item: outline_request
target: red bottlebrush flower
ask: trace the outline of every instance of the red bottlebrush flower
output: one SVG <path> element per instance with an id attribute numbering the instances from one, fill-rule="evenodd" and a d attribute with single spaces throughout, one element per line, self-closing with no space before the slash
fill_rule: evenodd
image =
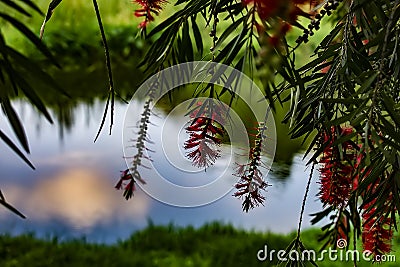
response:
<path id="1" fill-rule="evenodd" d="M 249 162 L 245 164 L 237 164 L 237 167 L 235 175 L 241 178 L 235 186 L 235 188 L 239 190 L 233 194 L 235 197 L 244 198 L 242 205 L 243 211 L 247 212 L 255 207 L 263 204 L 265 200 L 265 196 L 261 195 L 261 190 L 265 190 L 268 185 L 264 180 L 260 167 L 262 166 L 261 157 L 262 147 L 262 143 L 264 139 L 264 131 L 267 129 L 263 126 L 259 127 L 255 138 L 254 145 L 250 150 L 249 155 Z"/>
<path id="2" fill-rule="evenodd" d="M 242 206 L 243 211 L 247 212 L 255 207 L 263 204 L 265 200 L 265 196 L 261 195 L 261 190 L 265 190 L 268 185 L 263 179 L 259 171 L 255 171 L 255 173 L 251 175 L 250 173 L 244 174 L 241 177 L 240 181 L 234 187 L 239 190 L 233 194 L 234 197 L 244 198 Z"/>
<path id="3" fill-rule="evenodd" d="M 376 208 L 374 207 L 370 208 L 375 204 L 375 201 L 372 201 L 365 206 L 363 215 L 362 215 L 364 222 L 362 234 L 363 247 L 365 251 L 370 251 L 374 255 L 382 255 L 391 252 L 391 241 L 393 236 L 393 232 L 391 226 L 391 222 L 390 218 L 384 216 L 380 216 L 376 214 Z"/>
<path id="4" fill-rule="evenodd" d="M 266 19 L 272 16 L 278 11 L 280 6 L 282 5 L 282 1 L 274 0 L 243 0 L 243 4 L 247 5 L 252 4 L 254 5 L 258 14 L 261 19 Z"/>
<path id="5" fill-rule="evenodd" d="M 131 198 L 135 189 L 135 183 L 138 181 L 143 184 L 147 183 L 142 179 L 139 169 L 140 166 L 145 167 L 142 163 L 143 159 L 152 160 L 144 155 L 145 150 L 150 150 L 146 146 L 146 142 L 151 142 L 148 137 L 147 133 L 148 129 L 148 125 L 150 122 L 151 109 L 150 105 L 153 100 L 154 96 L 154 92 L 156 83 L 154 83 L 148 94 L 148 98 L 144 105 L 144 109 L 141 115 L 141 118 L 139 122 L 139 130 L 137 139 L 135 141 L 136 154 L 132 158 L 131 167 L 121 172 L 121 176 L 118 182 L 115 187 L 117 189 L 124 189 L 123 195 L 127 200 Z"/>
<path id="6" fill-rule="evenodd" d="M 243 4 L 248 5 L 253 4 L 257 12 L 259 17 L 264 20 L 273 17 L 279 17 L 291 23 L 297 20 L 297 15 L 309 17 L 309 14 L 304 11 L 297 6 L 302 5 L 308 2 L 311 4 L 309 0 L 289 0 L 285 1 L 279 0 L 242 0 Z"/>
<path id="7" fill-rule="evenodd" d="M 261 40 L 264 36 L 268 36 L 266 45 L 267 45 L 266 51 L 273 51 L 267 48 L 270 47 L 276 49 L 282 46 L 282 41 L 287 33 L 291 30 L 291 26 L 295 26 L 304 29 L 304 27 L 297 21 L 299 16 L 303 16 L 311 19 L 311 11 L 308 13 L 298 6 L 304 6 L 305 3 L 309 2 L 311 6 L 311 1 L 297 0 L 299 1 L 286 0 L 282 1 L 274 0 L 242 0 L 243 5 L 251 5 L 253 10 L 252 14 L 257 14 L 259 19 L 253 18 L 252 23 L 256 30 Z M 268 23 L 261 23 L 259 20 L 268 21 Z"/>
<path id="8" fill-rule="evenodd" d="M 141 22 L 138 27 L 142 29 L 145 29 L 149 22 L 154 20 L 154 18 L 153 14 L 158 15 L 162 8 L 161 4 L 167 3 L 167 1 L 165 0 L 136 0 L 132 1 L 135 2 L 141 6 L 142 8 L 135 10 L 134 16 L 139 17 L 144 17 L 144 21 Z"/>
<path id="9" fill-rule="evenodd" d="M 193 165 L 198 167 L 201 168 L 206 168 L 214 164 L 216 160 L 216 159 L 220 157 L 220 151 L 212 146 L 215 144 L 213 143 L 209 140 L 205 139 L 202 138 L 193 144 L 190 144 L 190 139 L 186 145 L 185 144 L 185 149 L 187 149 L 191 147 L 197 146 L 197 148 L 187 154 L 187 157 L 193 161 Z"/>
<path id="10" fill-rule="evenodd" d="M 121 175 L 120 179 L 116 185 L 115 184 L 115 188 L 119 190 L 124 189 L 124 193 L 123 196 L 127 199 L 131 198 L 133 195 L 133 193 L 136 189 L 135 185 L 136 181 L 136 180 L 142 183 L 143 184 L 145 184 L 145 182 L 141 177 L 138 171 L 134 169 L 135 170 L 129 171 L 131 170 L 127 169 L 123 171 L 121 171 Z"/>
<path id="11" fill-rule="evenodd" d="M 129 174 L 129 169 L 124 170 L 126 171 L 121 171 L 121 174 L 120 179 L 116 185 L 115 188 L 119 190 L 122 189 L 124 181 L 127 181 L 132 180 L 132 177 L 130 173 Z"/>
<path id="12" fill-rule="evenodd" d="M 188 151 L 187 157 L 192 160 L 194 166 L 201 168 L 207 168 L 215 163 L 216 159 L 220 157 L 220 150 L 216 148 L 221 144 L 221 137 L 224 133 L 224 130 L 221 125 L 224 120 L 222 116 L 226 110 L 222 105 L 216 105 L 211 102 L 204 103 L 199 103 L 196 109 L 193 110 L 190 116 L 193 118 L 192 124 L 186 128 L 187 133 L 189 133 L 189 139 L 185 142 L 184 147 Z"/>
<path id="13" fill-rule="evenodd" d="M 348 141 L 342 144 L 342 146 L 332 146 L 333 142 L 338 138 L 336 128 L 340 133 L 340 135 L 348 135 L 352 133 L 352 128 L 338 128 L 333 127 L 330 136 L 325 132 L 324 139 L 324 144 L 325 148 L 323 152 L 323 155 L 319 162 L 322 166 L 319 170 L 321 174 L 320 182 L 320 191 L 318 194 L 324 205 L 330 205 L 336 207 L 343 207 L 347 202 L 352 190 L 354 167 L 352 163 L 355 159 L 355 152 L 352 146 Z M 338 150 L 342 148 L 342 152 Z"/>

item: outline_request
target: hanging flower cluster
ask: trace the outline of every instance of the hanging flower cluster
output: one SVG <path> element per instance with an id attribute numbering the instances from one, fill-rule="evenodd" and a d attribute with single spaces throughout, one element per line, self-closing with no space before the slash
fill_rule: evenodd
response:
<path id="1" fill-rule="evenodd" d="M 270 0 L 243 0 L 243 4 L 248 5 L 253 4 L 255 9 L 260 17 L 260 18 L 264 20 L 270 17 L 275 15 L 284 1 Z"/>
<path id="2" fill-rule="evenodd" d="M 115 188 L 119 190 L 123 189 L 124 191 L 123 195 L 127 200 L 132 198 L 134 192 L 136 188 L 135 185 L 136 181 L 138 181 L 145 185 L 145 181 L 143 180 L 139 171 L 139 167 L 147 167 L 143 165 L 143 159 L 150 160 L 145 154 L 145 150 L 150 150 L 146 147 L 146 143 L 151 142 L 147 135 L 148 129 L 148 125 L 150 122 L 151 110 L 150 105 L 153 100 L 154 89 L 149 89 L 149 98 L 146 100 L 139 124 L 139 130 L 137 139 L 135 141 L 135 146 L 137 150 L 136 154 L 133 157 L 131 162 L 132 166 L 128 169 L 122 171 L 120 179 L 116 185 Z"/>
<path id="3" fill-rule="evenodd" d="M 362 234 L 363 247 L 365 251 L 370 251 L 374 256 L 386 254 L 391 251 L 391 242 L 393 235 L 391 220 L 389 217 L 385 217 L 381 212 L 376 213 L 376 209 L 374 206 L 376 201 L 374 200 L 369 203 L 363 208 L 364 212 L 362 216 L 364 222 Z"/>
<path id="4" fill-rule="evenodd" d="M 390 206 L 393 199 L 393 195 L 391 191 L 385 198 L 383 208 L 377 208 L 376 205 L 377 199 L 375 198 L 370 201 L 362 206 L 362 215 L 363 223 L 362 238 L 364 251 L 370 251 L 374 256 L 381 255 L 391 252 L 391 241 L 393 237 L 393 225 L 391 219 L 388 215 L 391 214 Z M 368 187 L 371 189 L 372 187 L 371 194 L 376 194 L 378 189 L 382 187 L 381 183 L 383 179 L 378 178 L 376 182 Z M 376 260 L 380 258 L 375 257 Z"/>
<path id="5" fill-rule="evenodd" d="M 257 133 L 255 137 L 254 144 L 251 148 L 249 152 L 249 157 L 248 163 L 244 164 L 237 164 L 236 173 L 233 175 L 240 177 L 239 181 L 234 187 L 239 190 L 233 194 L 235 197 L 244 198 L 242 205 L 243 211 L 247 212 L 257 206 L 264 204 L 265 198 L 260 191 L 265 190 L 268 185 L 264 180 L 263 175 L 261 170 L 262 164 L 261 157 L 263 141 L 265 140 L 264 132 L 267 128 L 263 125 L 257 128 Z"/>
<path id="6" fill-rule="evenodd" d="M 133 193 L 136 189 L 135 184 L 137 180 L 143 184 L 147 183 L 141 178 L 139 171 L 138 173 L 137 167 L 132 170 L 128 169 L 121 171 L 121 175 L 120 179 L 116 185 L 115 188 L 119 190 L 124 188 L 124 192 L 123 196 L 127 199 L 131 198 L 133 195 Z"/>
<path id="7" fill-rule="evenodd" d="M 368 176 L 371 170 L 359 169 L 363 157 L 362 153 L 357 154 L 351 141 L 344 141 L 340 147 L 332 145 L 338 138 L 347 136 L 353 133 L 353 128 L 332 127 L 330 134 L 325 133 L 323 139 L 324 152 L 319 164 L 323 164 L 320 170 L 321 176 L 320 181 L 321 187 L 318 195 L 324 205 L 328 205 L 341 210 L 345 209 L 351 193 L 357 190 L 358 185 L 363 177 Z M 391 212 L 385 209 L 377 211 L 376 204 L 376 199 L 362 206 L 362 210 L 363 228 L 362 233 L 363 249 L 369 251 L 374 255 L 382 255 L 391 251 L 391 247 L 390 242 L 393 236 L 391 221 L 390 217 L 386 216 Z M 391 207 L 392 193 L 386 199 L 387 207 Z M 347 238 L 345 233 L 339 227 L 339 238 Z M 379 187 L 379 181 L 371 186 L 374 188 Z M 360 173 L 366 173 L 361 177 Z M 375 189 L 370 194 L 374 194 Z"/>
<path id="8" fill-rule="evenodd" d="M 271 33 L 268 38 L 269 44 L 276 48 L 280 44 L 280 40 L 289 32 L 293 25 L 302 28 L 306 29 L 297 22 L 299 16 L 311 18 L 311 14 L 304 11 L 300 6 L 304 6 L 306 3 L 312 6 L 316 5 L 319 1 L 301 0 L 288 0 L 284 1 L 274 0 L 242 0 L 243 4 L 248 6 L 252 6 L 258 15 L 259 19 L 263 21 L 268 20 L 270 27 L 269 32 Z M 264 24 L 254 19 L 254 23 L 261 37 L 261 31 L 265 31 Z"/>
<path id="9" fill-rule="evenodd" d="M 225 107 L 221 104 L 216 104 L 212 101 L 207 101 L 204 103 L 199 102 L 196 107 L 191 113 L 192 123 L 185 129 L 189 135 L 189 139 L 184 144 L 184 148 L 189 151 L 186 156 L 192 161 L 194 166 L 201 168 L 207 168 L 215 163 L 216 159 L 220 157 L 220 151 L 218 147 L 221 143 L 223 134 L 225 132 L 221 124 L 225 121 L 224 116 L 227 112 Z"/>
<path id="10" fill-rule="evenodd" d="M 356 158 L 356 154 L 353 146 L 349 141 L 345 142 L 340 146 L 333 146 L 334 141 L 338 139 L 339 137 L 348 135 L 352 133 L 352 128 L 347 128 L 333 127 L 330 134 L 325 133 L 323 137 L 323 145 L 325 148 L 322 156 L 319 162 L 322 166 L 320 169 L 321 176 L 320 181 L 320 190 L 318 194 L 320 199 L 324 205 L 333 206 L 337 208 L 343 207 L 345 206 L 352 191 L 353 180 L 354 162 Z"/>
<path id="11" fill-rule="evenodd" d="M 144 29 L 147 27 L 148 23 L 154 20 L 154 18 L 153 14 L 158 15 L 159 13 L 162 9 L 162 4 L 167 3 L 167 1 L 165 0 L 135 0 L 133 1 L 141 6 L 141 8 L 134 11 L 136 12 L 134 13 L 136 17 L 144 17 L 144 21 L 141 22 L 138 27 L 142 29 Z"/>

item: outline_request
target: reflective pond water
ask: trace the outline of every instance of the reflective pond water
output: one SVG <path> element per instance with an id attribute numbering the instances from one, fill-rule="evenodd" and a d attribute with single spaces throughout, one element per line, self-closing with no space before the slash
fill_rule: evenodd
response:
<path id="1" fill-rule="evenodd" d="M 166 224 L 171 223 L 181 226 L 189 225 L 200 226 L 206 222 L 217 221 L 229 223 L 241 228 L 286 233 L 296 229 L 302 200 L 310 169 L 306 167 L 301 154 L 296 154 L 289 164 L 274 164 L 267 178 L 272 186 L 267 189 L 265 206 L 256 208 L 245 214 L 241 209 L 241 201 L 232 196 L 233 190 L 217 201 L 204 206 L 192 208 L 182 208 L 170 206 L 153 199 L 139 189 L 132 200 L 126 201 L 114 187 L 119 177 L 119 171 L 127 168 L 123 157 L 122 124 L 127 105 L 118 103 L 115 108 L 115 126 L 111 136 L 104 130 L 97 142 L 93 142 L 104 109 L 104 101 L 95 100 L 91 103 L 78 102 L 69 112 L 68 127 L 61 121 L 51 125 L 40 116 L 27 104 L 17 99 L 14 104 L 26 128 L 31 151 L 30 159 L 37 169 L 33 171 L 1 142 L 0 149 L 2 157 L 0 163 L 0 183 L 6 199 L 26 215 L 27 219 L 23 220 L 1 207 L 0 212 L 0 232 L 16 234 L 31 232 L 42 238 L 56 236 L 61 239 L 78 238 L 84 237 L 87 241 L 111 243 L 127 238 L 136 230 L 146 227 L 150 220 L 155 224 Z M 321 206 L 315 196 L 319 187 L 314 176 L 305 212 L 304 227 L 309 226 L 309 214 L 320 210 Z M 13 137 L 9 125 L 1 118 L 0 127 Z M 185 177 L 178 176 L 179 183 L 185 183 Z M 54 117 L 61 117 L 53 112 Z"/>

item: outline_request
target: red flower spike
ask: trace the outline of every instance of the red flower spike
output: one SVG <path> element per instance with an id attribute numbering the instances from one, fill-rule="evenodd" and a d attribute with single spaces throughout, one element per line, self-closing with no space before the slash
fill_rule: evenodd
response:
<path id="1" fill-rule="evenodd" d="M 320 182 L 321 186 L 318 195 L 324 205 L 330 205 L 336 207 L 340 207 L 345 206 L 352 191 L 352 189 L 354 168 L 351 163 L 356 159 L 355 152 L 349 141 L 342 144 L 341 149 L 344 151 L 339 152 L 339 147 L 333 147 L 332 145 L 335 140 L 339 137 L 335 127 L 333 127 L 330 135 L 324 133 L 324 145 L 326 146 L 324 150 L 323 155 L 319 162 L 322 166 L 319 170 L 321 174 Z M 352 128 L 339 128 L 340 136 L 352 134 Z M 339 158 L 341 154 L 344 158 Z"/>
<path id="2" fill-rule="evenodd" d="M 154 88 L 149 90 L 148 96 L 149 96 L 144 105 L 144 109 L 141 115 L 141 118 L 138 125 L 139 130 L 137 134 L 138 136 L 136 140 L 132 140 L 136 143 L 132 146 L 136 148 L 136 154 L 132 158 L 131 167 L 121 172 L 121 176 L 118 182 L 115 187 L 117 189 L 124 189 L 123 195 L 127 200 L 131 198 L 135 189 L 134 183 L 138 181 L 144 184 L 146 183 L 142 178 L 138 168 L 141 167 L 148 168 L 143 165 L 143 160 L 151 161 L 151 158 L 145 155 L 145 151 L 152 151 L 146 147 L 146 143 L 152 143 L 147 134 L 148 128 L 148 124 L 150 123 L 151 109 L 150 105 L 153 100 L 154 95 Z"/>
<path id="3" fill-rule="evenodd" d="M 190 151 L 185 155 L 192 161 L 194 166 L 201 168 L 206 168 L 214 164 L 216 160 L 220 157 L 220 150 L 216 147 L 222 143 L 221 137 L 224 133 L 224 130 L 221 125 L 224 121 L 222 116 L 227 112 L 223 105 L 217 105 L 213 104 L 208 107 L 209 103 L 198 103 L 197 107 L 192 111 L 190 116 L 193 120 L 192 124 L 185 129 L 189 135 L 189 139 L 184 143 L 184 148 Z M 198 113 L 202 110 L 201 114 Z M 202 105 L 208 105 L 203 107 Z"/>
<path id="4" fill-rule="evenodd" d="M 284 20 L 290 23 L 295 23 L 298 15 L 303 16 L 309 16 L 309 14 L 300 9 L 299 6 L 306 4 L 308 1 L 311 5 L 311 0 L 288 0 L 284 1 L 280 0 L 242 0 L 243 5 L 253 5 L 258 15 L 262 20 L 266 20 L 273 17 L 279 17 Z"/>
<path id="5" fill-rule="evenodd" d="M 127 199 L 128 199 L 132 198 L 133 194 L 133 193 L 136 189 L 134 183 L 135 185 L 135 181 L 133 179 L 125 186 L 125 190 L 123 196 Z"/>
<path id="6" fill-rule="evenodd" d="M 147 183 L 141 178 L 141 177 L 137 169 L 131 170 L 127 169 L 123 171 L 121 171 L 121 175 L 120 179 L 115 186 L 115 188 L 119 190 L 123 189 L 124 191 L 123 195 L 127 200 L 130 199 L 133 195 L 133 193 L 136 189 L 135 184 L 137 180 L 143 184 Z"/>
<path id="7" fill-rule="evenodd" d="M 120 179 L 116 185 L 115 188 L 119 190 L 120 189 L 122 189 L 124 181 L 132 180 L 133 179 L 131 174 L 129 173 L 129 169 L 124 170 L 126 171 L 121 171 L 121 175 Z"/>
<path id="8" fill-rule="evenodd" d="M 142 29 L 146 28 L 149 22 L 154 20 L 154 18 L 153 14 L 158 15 L 162 8 L 161 4 L 163 4 L 168 2 L 165 0 L 135 0 L 132 2 L 139 4 L 142 8 L 135 10 L 134 15 L 137 17 L 144 17 L 144 21 L 141 22 L 138 27 Z"/>
<path id="9" fill-rule="evenodd" d="M 200 140 L 197 146 L 197 149 L 193 150 L 194 151 L 187 153 L 187 157 L 193 161 L 193 165 L 198 167 L 201 168 L 206 168 L 214 164 L 216 160 L 216 159 L 220 157 L 220 151 L 214 148 L 210 145 L 209 145 L 207 140 L 203 139 L 204 140 Z M 185 146 L 185 150 L 186 149 L 190 146 Z"/>
<path id="10" fill-rule="evenodd" d="M 254 5 L 258 14 L 261 19 L 266 19 L 270 17 L 275 14 L 278 10 L 281 4 L 281 1 L 273 0 L 243 0 L 243 4 L 247 5 L 252 4 Z"/>
<path id="11" fill-rule="evenodd" d="M 261 41 L 260 43 L 262 48 L 260 53 L 260 57 L 269 59 L 271 52 L 274 56 L 273 49 L 283 49 L 284 45 L 285 36 L 291 29 L 293 25 L 301 29 L 306 30 L 298 21 L 300 17 L 306 17 L 310 19 L 315 12 L 311 11 L 315 1 L 307 0 L 242 0 L 243 5 L 250 6 L 252 15 L 253 13 L 252 25 L 256 30 Z M 308 2 L 310 7 L 305 6 Z M 314 33 L 310 33 L 311 36 Z M 265 21 L 265 23 L 260 21 Z"/>
<path id="12" fill-rule="evenodd" d="M 249 162 L 245 164 L 237 164 L 237 167 L 235 175 L 241 178 L 235 186 L 235 188 L 239 190 L 233 194 L 235 197 L 244 198 L 242 205 L 243 211 L 247 212 L 257 206 L 264 204 L 265 198 L 259 191 L 264 190 L 270 185 L 264 181 L 262 173 L 260 169 L 261 164 L 261 158 L 262 144 L 264 137 L 264 130 L 267 130 L 263 125 L 257 129 L 258 131 L 255 138 L 254 145 L 250 150 L 248 158 L 249 158 Z"/>
<path id="13" fill-rule="evenodd" d="M 378 216 L 373 213 L 377 212 L 375 207 L 369 208 L 375 204 L 375 201 L 373 201 L 364 206 L 364 212 L 362 216 L 364 222 L 362 234 L 363 247 L 365 251 L 370 251 L 376 256 L 385 254 L 391 252 L 391 246 L 390 241 L 392 240 L 393 234 L 391 223 L 391 219 L 387 217 L 383 216 Z"/>

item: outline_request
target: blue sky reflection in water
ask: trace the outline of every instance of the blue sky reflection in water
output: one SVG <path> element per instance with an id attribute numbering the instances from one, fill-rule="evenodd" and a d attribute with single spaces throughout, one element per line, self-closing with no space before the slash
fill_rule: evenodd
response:
<path id="1" fill-rule="evenodd" d="M 291 231 L 297 228 L 300 207 L 310 169 L 306 169 L 300 155 L 295 157 L 287 179 L 283 180 L 275 178 L 273 171 L 269 173 L 267 180 L 273 185 L 268 189 L 265 207 L 259 207 L 246 214 L 241 211 L 241 201 L 231 196 L 233 191 L 217 201 L 201 207 L 191 208 L 179 208 L 160 203 L 138 190 L 132 200 L 126 201 L 122 196 L 122 192 L 115 190 L 114 186 L 118 179 L 119 171 L 126 168 L 123 157 L 122 132 L 122 122 L 127 105 L 117 104 L 115 111 L 115 124 L 112 135 L 108 135 L 107 128 L 102 134 L 97 143 L 92 142 L 102 115 L 104 103 L 98 100 L 90 107 L 85 104 L 79 104 L 73 111 L 72 127 L 65 133 L 62 141 L 59 137 L 59 124 L 52 125 L 39 116 L 28 104 L 17 102 L 15 106 L 25 126 L 31 150 L 30 158 L 36 167 L 34 172 L 7 147 L 2 143 L 0 147 L 2 158 L 0 162 L 0 184 L 7 200 L 12 203 L 29 218 L 23 220 L 1 207 L 0 212 L 0 232 L 15 234 L 32 232 L 41 237 L 57 236 L 62 239 L 86 237 L 87 241 L 111 243 L 128 237 L 133 231 L 146 227 L 150 218 L 155 224 L 164 224 L 173 223 L 180 226 L 191 225 L 198 226 L 211 221 L 219 221 L 232 224 L 238 227 L 263 231 L 269 230 L 282 233 Z M 305 213 L 308 214 L 320 210 L 320 203 L 314 200 L 319 187 L 314 177 Z M 0 126 L 9 136 L 13 136 L 9 127 L 2 118 Z M 309 226 L 310 216 L 305 217 L 304 226 Z M 178 177 L 177 182 L 185 183 L 184 177 Z M 156 143 L 151 149 L 161 149 Z"/>

